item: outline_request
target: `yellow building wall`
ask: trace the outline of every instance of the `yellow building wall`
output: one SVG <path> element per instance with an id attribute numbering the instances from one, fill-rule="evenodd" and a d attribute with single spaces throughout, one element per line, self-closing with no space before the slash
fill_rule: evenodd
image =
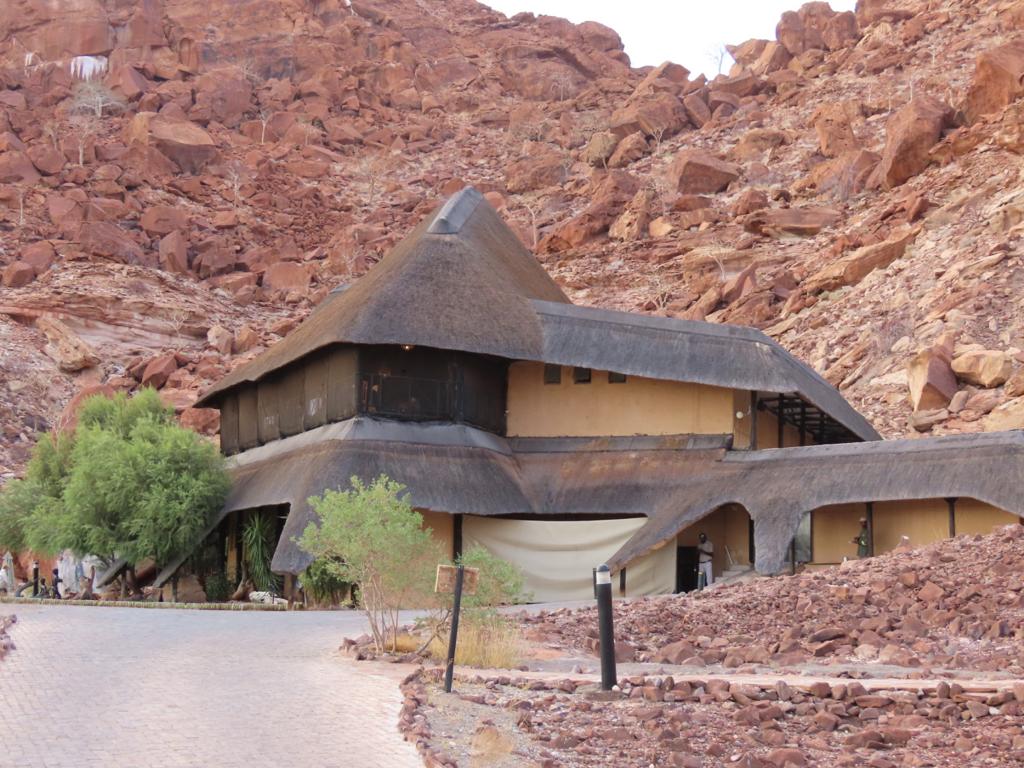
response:
<path id="1" fill-rule="evenodd" d="M 757 415 L 757 449 L 800 446 L 800 438 L 798 429 L 788 424 L 784 425 L 783 446 L 778 445 L 778 430 L 776 416 L 766 411 L 759 411 Z M 811 445 L 816 443 L 811 434 L 807 434 L 804 445 Z"/>
<path id="2" fill-rule="evenodd" d="M 740 507 L 731 505 L 718 509 L 686 528 L 677 535 L 676 546 L 697 547 L 700 532 L 706 533 L 714 548 L 712 559 L 713 573 L 718 576 L 730 567 L 730 554 L 733 564 L 742 565 L 749 564 L 749 514 Z"/>
<path id="3" fill-rule="evenodd" d="M 995 527 L 1021 523 L 1021 517 L 975 499 L 962 498 L 957 500 L 955 525 L 957 534 L 990 534 Z"/>
<path id="4" fill-rule="evenodd" d="M 422 510 L 418 510 L 423 517 L 422 528 L 431 530 L 434 538 L 442 543 L 445 557 L 452 558 L 454 537 L 454 519 L 452 515 L 445 513 Z"/>
<path id="5" fill-rule="evenodd" d="M 509 436 L 557 437 L 564 436 L 619 436 L 685 434 L 729 434 L 733 432 L 733 391 L 725 388 L 628 376 L 625 383 L 609 383 L 607 371 L 593 370 L 590 383 L 575 384 L 572 367 L 562 367 L 561 384 L 544 384 L 544 364 L 529 362 L 516 362 L 509 369 L 507 431 Z"/>
<path id="6" fill-rule="evenodd" d="M 860 533 L 860 518 L 866 517 L 866 506 L 861 503 L 824 506 L 812 512 L 812 550 L 813 564 L 829 564 L 842 562 L 844 558 L 854 559 L 857 555 L 857 546 L 852 540 Z"/>
<path id="7" fill-rule="evenodd" d="M 900 545 L 901 537 L 906 536 L 911 547 L 918 547 L 948 537 L 949 531 L 948 507 L 944 499 L 875 502 L 874 507 L 873 523 L 874 535 L 874 550 L 876 554 L 887 552 Z"/>
<path id="8" fill-rule="evenodd" d="M 875 554 L 881 554 L 899 546 L 902 536 L 907 536 L 911 547 L 922 546 L 949 537 L 949 521 L 948 506 L 944 498 L 919 500 L 874 502 L 873 533 Z M 839 563 L 845 558 L 854 559 L 857 555 L 857 546 L 853 542 L 860 529 L 859 519 L 866 516 L 866 505 L 862 502 L 821 507 L 812 512 L 813 564 Z M 994 527 L 1021 522 L 1018 516 L 974 499 L 962 498 L 956 502 L 955 529 L 957 534 L 990 534 Z"/>

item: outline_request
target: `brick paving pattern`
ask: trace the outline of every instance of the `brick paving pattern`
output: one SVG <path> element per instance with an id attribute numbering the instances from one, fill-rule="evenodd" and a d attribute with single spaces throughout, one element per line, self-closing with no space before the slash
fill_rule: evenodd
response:
<path id="1" fill-rule="evenodd" d="M 0 663 L 0 768 L 384 768 L 422 766 L 414 748 L 403 741 L 396 728 L 401 699 L 397 684 L 402 672 L 355 664 L 337 653 L 342 637 L 363 631 L 360 614 L 327 612 L 291 613 L 199 611 L 17 605 L 0 607 L 0 613 L 17 613 L 19 622 L 10 631 L 17 648 Z"/>

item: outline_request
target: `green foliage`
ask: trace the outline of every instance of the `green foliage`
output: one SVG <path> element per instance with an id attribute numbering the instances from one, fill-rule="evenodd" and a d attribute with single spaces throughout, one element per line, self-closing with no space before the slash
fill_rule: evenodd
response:
<path id="1" fill-rule="evenodd" d="M 135 562 L 151 556 L 159 565 L 191 547 L 211 516 L 222 505 L 230 484 L 216 447 L 174 423 L 173 410 L 164 406 L 156 392 L 147 388 L 131 399 L 121 393 L 113 398 L 92 397 L 82 405 L 74 434 L 44 436 L 35 447 L 24 484 L 12 484 L 0 494 L 0 516 L 13 509 L 23 532 L 21 543 L 45 555 L 69 548 L 80 554 L 91 553 L 109 559 L 119 554 Z M 0 522 L 3 530 L 14 531 L 14 524 Z"/>
<path id="2" fill-rule="evenodd" d="M 315 605 L 330 606 L 339 605 L 350 592 L 351 584 L 337 576 L 336 572 L 329 567 L 324 559 L 317 559 L 302 573 L 302 586 Z"/>
<path id="3" fill-rule="evenodd" d="M 377 650 L 395 649 L 398 630 L 398 612 L 400 608 L 422 606 L 432 600 L 433 573 L 437 563 L 445 559 L 440 545 L 422 525 L 422 516 L 411 507 L 404 493 L 405 487 L 382 475 L 368 485 L 353 476 L 349 491 L 326 491 L 322 497 L 311 498 L 309 502 L 320 518 L 320 523 L 310 523 L 298 542 L 303 550 L 322 561 L 321 566 L 340 580 L 358 585 Z"/>
<path id="4" fill-rule="evenodd" d="M 204 585 L 207 601 L 213 603 L 219 603 L 228 601 L 233 591 L 232 586 L 223 572 L 217 571 L 206 576 Z"/>
<path id="5" fill-rule="evenodd" d="M 35 505 L 40 490 L 33 482 L 26 480 L 13 480 L 8 483 L 0 494 L 0 554 L 8 550 L 17 552 L 26 548 L 26 535 L 24 521 Z"/>
<path id="6" fill-rule="evenodd" d="M 479 575 L 476 594 L 463 596 L 462 607 L 471 611 L 483 612 L 501 605 L 523 602 L 528 598 L 523 591 L 524 580 L 521 570 L 512 564 L 495 556 L 483 546 L 473 545 L 463 552 L 456 564 L 479 569 Z"/>
<path id="7" fill-rule="evenodd" d="M 272 510 L 260 510 L 251 513 L 242 531 L 243 552 L 248 568 L 249 574 L 257 591 L 280 592 L 278 577 L 271 571 L 271 563 L 276 540 L 276 526 Z"/>

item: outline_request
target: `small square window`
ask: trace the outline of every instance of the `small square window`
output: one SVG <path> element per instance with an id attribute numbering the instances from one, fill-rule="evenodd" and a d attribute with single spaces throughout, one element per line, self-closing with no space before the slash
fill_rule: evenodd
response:
<path id="1" fill-rule="evenodd" d="M 576 384 L 591 383 L 592 373 L 590 368 L 575 367 L 573 373 L 573 379 Z"/>
<path id="2" fill-rule="evenodd" d="M 562 369 L 560 365 L 545 364 L 544 369 L 544 384 L 561 384 L 561 379 Z"/>
<path id="3" fill-rule="evenodd" d="M 608 372 L 608 380 L 610 384 L 615 384 L 626 383 L 627 378 L 626 374 L 614 372 Z"/>

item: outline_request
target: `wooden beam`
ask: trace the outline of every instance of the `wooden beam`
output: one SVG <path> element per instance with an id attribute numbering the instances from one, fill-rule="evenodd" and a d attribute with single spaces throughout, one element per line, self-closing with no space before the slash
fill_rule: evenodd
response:
<path id="1" fill-rule="evenodd" d="M 873 502 L 867 502 L 865 505 L 865 516 L 867 521 L 868 541 L 868 556 L 873 558 L 874 554 L 873 521 Z"/>
<path id="2" fill-rule="evenodd" d="M 799 412 L 800 410 L 799 437 L 799 446 L 805 446 L 806 442 L 807 413 L 806 404 L 801 398 Z"/>
<path id="3" fill-rule="evenodd" d="M 753 390 L 750 394 L 750 414 L 751 418 L 750 433 L 750 450 L 757 450 L 757 431 L 758 419 L 757 415 L 759 409 L 758 392 Z"/>
<path id="4" fill-rule="evenodd" d="M 785 397 L 780 395 L 779 402 L 779 409 L 776 416 L 777 424 L 777 447 L 779 448 L 783 447 L 784 433 L 784 419 Z"/>
<path id="5" fill-rule="evenodd" d="M 453 527 L 452 556 L 455 561 L 461 557 L 463 548 L 463 514 L 457 514 L 453 516 Z"/>
<path id="6" fill-rule="evenodd" d="M 956 521 L 955 517 L 956 513 L 956 507 L 957 497 L 950 497 L 945 499 L 948 507 L 948 531 L 950 539 L 956 537 Z"/>

